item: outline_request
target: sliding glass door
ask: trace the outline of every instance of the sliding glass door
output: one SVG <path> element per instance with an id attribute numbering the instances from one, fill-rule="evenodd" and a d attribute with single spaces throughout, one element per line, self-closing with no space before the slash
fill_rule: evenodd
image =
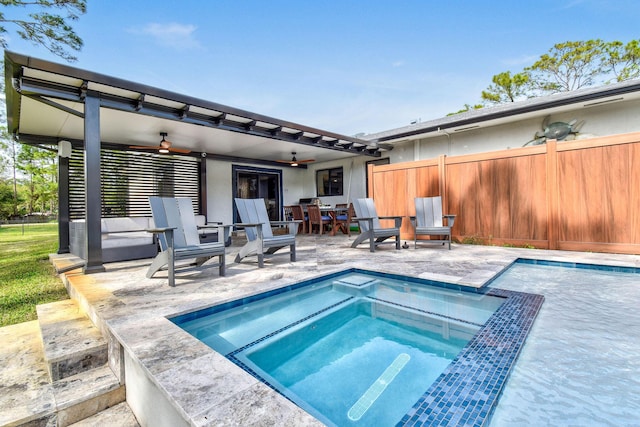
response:
<path id="1" fill-rule="evenodd" d="M 265 200 L 267 210 L 270 220 L 277 221 L 281 219 L 282 205 L 281 197 L 282 189 L 282 170 L 268 169 L 240 166 L 233 165 L 233 191 L 234 197 L 249 199 L 261 198 Z M 239 222 L 235 205 L 234 203 L 234 221 Z"/>

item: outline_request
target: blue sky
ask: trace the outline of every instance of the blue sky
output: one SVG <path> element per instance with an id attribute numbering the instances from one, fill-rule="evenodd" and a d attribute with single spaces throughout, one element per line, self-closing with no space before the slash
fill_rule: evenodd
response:
<path id="1" fill-rule="evenodd" d="M 377 132 L 407 125 L 414 120 L 432 120 L 480 101 L 480 94 L 491 82 L 491 77 L 503 71 L 519 72 L 556 43 L 597 38 L 627 42 L 639 38 L 640 2 L 595 0 L 516 1 L 348 0 L 184 0 L 180 1 L 88 0 L 88 11 L 73 26 L 85 43 L 73 66 L 146 84 L 278 118 L 348 135 Z M 10 33 L 9 50 L 57 62 L 64 62 L 42 48 L 21 41 Z"/>

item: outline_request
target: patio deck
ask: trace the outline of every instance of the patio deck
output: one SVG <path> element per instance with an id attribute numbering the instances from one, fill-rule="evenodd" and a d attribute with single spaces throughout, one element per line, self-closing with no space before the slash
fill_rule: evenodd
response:
<path id="1" fill-rule="evenodd" d="M 174 289 L 167 285 L 166 272 L 148 280 L 144 275 L 151 260 L 106 264 L 106 272 L 86 276 L 76 272 L 66 273 L 65 280 L 70 296 L 75 299 L 111 343 L 110 362 L 122 379 L 126 369 L 127 383 L 127 402 L 134 412 L 153 413 L 158 419 L 139 421 L 143 424 L 159 425 L 158 418 L 172 425 L 321 425 L 317 420 L 169 321 L 166 317 L 195 310 L 283 286 L 316 276 L 354 267 L 479 287 L 519 258 L 528 258 L 621 266 L 640 267 L 640 256 L 552 251 L 528 249 L 464 245 L 453 245 L 450 251 L 444 246 L 424 247 L 395 250 L 392 245 L 380 247 L 375 253 L 370 253 L 367 245 L 351 250 L 350 245 L 355 237 L 300 235 L 298 239 L 297 263 L 290 263 L 287 251 L 267 258 L 265 269 L 258 269 L 256 260 L 248 259 L 239 264 L 227 263 L 227 277 L 218 277 L 216 263 L 211 261 L 211 267 L 178 274 Z M 226 259 L 232 260 L 242 244 L 242 239 L 235 239 Z M 66 255 L 53 255 L 53 262 L 65 262 Z"/>

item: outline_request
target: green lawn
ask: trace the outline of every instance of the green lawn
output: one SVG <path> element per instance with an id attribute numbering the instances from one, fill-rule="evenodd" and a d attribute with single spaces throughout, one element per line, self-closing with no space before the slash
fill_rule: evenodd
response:
<path id="1" fill-rule="evenodd" d="M 48 260 L 48 255 L 57 251 L 58 242 L 57 223 L 46 224 L 28 224 L 24 226 L 18 225 L 1 225 L 0 230 L 0 327 L 36 319 L 35 305 L 68 298 L 65 288 Z"/>

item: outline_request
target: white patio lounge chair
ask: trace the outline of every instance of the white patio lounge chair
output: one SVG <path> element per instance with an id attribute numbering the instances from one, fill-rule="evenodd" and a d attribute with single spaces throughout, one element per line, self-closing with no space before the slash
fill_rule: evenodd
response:
<path id="1" fill-rule="evenodd" d="M 384 241 L 395 236 L 396 249 L 400 250 L 400 229 L 402 221 L 402 216 L 396 216 L 378 217 L 373 199 L 368 198 L 364 199 L 356 199 L 353 204 L 356 215 L 355 219 L 359 224 L 361 232 L 351 245 L 352 249 L 356 247 L 364 241 L 369 240 L 370 252 L 375 252 L 375 247 L 383 243 L 394 243 L 391 241 Z M 394 219 L 394 228 L 382 228 L 379 219 Z"/>
<path id="2" fill-rule="evenodd" d="M 218 242 L 200 243 L 199 235 L 191 200 L 191 198 L 148 197 L 155 227 L 146 231 L 158 234 L 161 251 L 153 261 L 147 272 L 146 277 L 150 278 L 158 271 L 166 267 L 168 271 L 169 286 L 175 286 L 175 260 L 194 258 L 196 262 L 191 265 L 200 266 L 211 258 L 217 256 L 219 260 L 219 276 L 225 276 L 225 245 L 224 240 L 231 225 L 218 225 Z"/>
<path id="3" fill-rule="evenodd" d="M 246 199 L 236 198 L 235 201 L 239 216 L 242 222 L 234 225 L 245 228 L 247 243 L 241 248 L 234 262 L 239 263 L 245 257 L 256 255 L 258 258 L 258 264 L 260 268 L 264 267 L 264 255 L 273 253 L 286 246 L 290 246 L 290 261 L 296 262 L 296 236 L 301 220 L 275 221 L 270 221 L 268 216 L 264 199 Z M 280 235 L 274 235 L 271 226 L 274 225 L 284 225 L 288 226 L 288 234 Z"/>
<path id="4" fill-rule="evenodd" d="M 454 224 L 456 215 L 442 215 L 442 200 L 440 195 L 435 197 L 419 198 L 415 198 L 416 216 L 409 217 L 415 230 L 414 241 L 414 247 L 417 248 L 417 237 L 422 235 L 435 236 L 440 236 L 443 238 L 436 240 L 420 240 L 424 243 L 437 243 L 448 244 L 448 248 L 451 249 L 451 230 Z M 443 219 L 447 219 L 447 224 L 444 226 Z"/>

